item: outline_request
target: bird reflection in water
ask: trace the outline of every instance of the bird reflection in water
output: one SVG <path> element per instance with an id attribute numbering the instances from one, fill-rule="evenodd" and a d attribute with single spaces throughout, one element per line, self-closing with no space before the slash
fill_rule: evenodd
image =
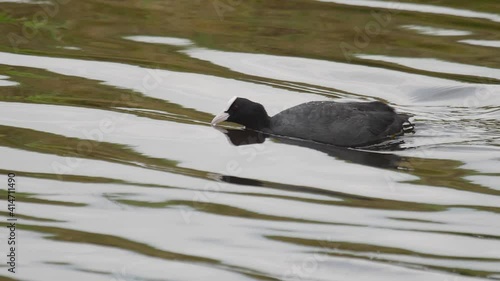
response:
<path id="1" fill-rule="evenodd" d="M 289 145 L 304 147 L 322 152 L 337 159 L 353 163 L 380 168 L 389 169 L 408 169 L 405 158 L 386 151 L 403 150 L 400 145 L 405 142 L 401 140 L 396 142 L 392 141 L 380 145 L 367 147 L 362 150 L 358 149 L 340 147 L 304 140 L 271 135 L 261 132 L 245 129 L 229 129 L 218 127 L 214 127 L 219 131 L 225 135 L 230 143 L 236 146 L 264 143 L 269 138 L 277 142 Z"/>
<path id="2" fill-rule="evenodd" d="M 411 166 L 406 158 L 390 153 L 339 147 L 298 139 L 294 139 L 266 134 L 262 132 L 245 129 L 228 129 L 220 127 L 213 127 L 225 135 L 232 145 L 239 146 L 264 143 L 267 139 L 284 144 L 304 147 L 322 152 L 337 159 L 353 163 L 386 169 L 402 169 L 406 170 Z M 256 186 L 288 191 L 313 194 L 317 195 L 330 196 L 334 198 L 353 199 L 365 200 L 365 197 L 336 191 L 313 187 L 297 185 L 283 184 L 275 182 L 264 181 L 231 175 L 217 174 L 210 174 L 210 179 L 239 185 Z M 402 150 L 400 146 L 401 142 L 396 143 L 392 142 L 382 146 L 374 147 L 369 148 L 381 150 L 384 146 L 384 150 Z"/>

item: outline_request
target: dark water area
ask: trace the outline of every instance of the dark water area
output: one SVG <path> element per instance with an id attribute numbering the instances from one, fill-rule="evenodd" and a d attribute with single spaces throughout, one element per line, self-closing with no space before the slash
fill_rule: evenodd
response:
<path id="1" fill-rule="evenodd" d="M 500 280 L 500 1 L 423 1 L 331 0 L 258 1 L 214 0 L 38 1 L 0 0 L 0 216 L 0 257 L 0 280 L 11 280 L 417 280 Z M 228 123 L 216 130 L 209 123 L 234 95 L 262 103 L 271 115 L 306 101 L 382 101 L 411 116 L 416 130 L 377 148 L 349 149 L 292 139 L 262 135 Z M 8 173 L 16 173 L 17 273 L 8 272 Z"/>

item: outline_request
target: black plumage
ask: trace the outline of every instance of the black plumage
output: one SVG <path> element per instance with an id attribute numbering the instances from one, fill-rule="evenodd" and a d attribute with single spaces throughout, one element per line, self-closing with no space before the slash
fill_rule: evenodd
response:
<path id="1" fill-rule="evenodd" d="M 212 123 L 214 125 L 223 121 L 238 123 L 250 129 L 264 132 L 268 134 L 291 137 L 347 147 L 356 147 L 374 144 L 403 133 L 414 128 L 408 120 L 409 115 L 396 113 L 393 108 L 381 102 L 359 102 L 341 103 L 330 101 L 316 101 L 304 103 L 285 110 L 270 118 L 262 105 L 243 98 L 233 98 L 224 112 L 215 117 Z"/>

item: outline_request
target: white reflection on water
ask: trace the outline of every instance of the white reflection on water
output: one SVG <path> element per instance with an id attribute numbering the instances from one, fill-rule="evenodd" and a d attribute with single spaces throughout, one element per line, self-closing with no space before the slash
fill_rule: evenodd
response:
<path id="1" fill-rule="evenodd" d="M 388 9 L 423 13 L 432 14 L 437 14 L 454 16 L 468 18 L 478 18 L 490 20 L 496 22 L 500 22 L 500 15 L 492 13 L 486 13 L 463 9 L 452 8 L 440 6 L 423 4 L 406 3 L 394 1 L 365 0 L 364 0 L 317 0 L 323 2 L 330 2 L 345 5 L 361 6 L 366 7 Z"/>
<path id="2" fill-rule="evenodd" d="M 86 207 L 53 206 L 40 208 L 39 204 L 23 203 L 23 214 L 44 218 L 51 218 L 62 222 L 30 222 L 30 224 L 60 227 L 81 231 L 111 235 L 147 245 L 157 249 L 217 259 L 227 264 L 247 267 L 276 276 L 282 276 L 293 265 L 311 258 L 314 247 L 305 247 L 276 242 L 263 238 L 263 236 L 274 235 L 310 239 L 320 239 L 395 247 L 423 253 L 443 256 L 437 262 L 445 266 L 492 270 L 498 267 L 498 262 L 465 262 L 452 257 L 484 257 L 499 258 L 499 241 L 439 233 L 426 232 L 421 230 L 470 231 L 486 234 L 495 232 L 499 225 L 496 214 L 460 209 L 452 209 L 442 212 L 422 213 L 368 209 L 304 203 L 280 199 L 227 194 L 217 199 L 216 203 L 282 216 L 286 218 L 312 218 L 316 220 L 353 223 L 357 226 L 274 221 L 221 216 L 204 213 L 198 214 L 188 226 L 182 221 L 176 208 L 144 208 L 138 207 L 121 209 L 102 204 L 99 198 L 107 194 L 114 194 L 115 198 L 150 201 L 159 196 L 173 200 L 190 200 L 191 194 L 189 190 L 138 187 L 115 184 L 98 184 L 61 182 L 26 178 L 24 182 L 25 192 L 39 194 L 39 198 L 85 203 Z M 121 273 L 127 276 L 136 275 L 143 278 L 156 276 L 165 271 L 157 269 L 152 272 L 144 272 L 143 268 L 165 267 L 179 270 L 172 275 L 183 279 L 195 278 L 200 271 L 225 280 L 236 277 L 214 267 L 148 258 L 129 251 L 120 254 L 120 250 L 99 246 L 80 247 L 70 243 L 45 241 L 34 248 L 21 248 L 23 254 L 28 254 L 37 249 L 41 250 L 57 246 L 68 254 L 64 255 L 57 249 L 31 256 L 28 263 L 35 269 L 48 261 L 71 263 L 70 268 L 91 269 L 101 272 Z M 363 274 L 377 273 L 377 281 L 387 277 L 396 280 L 401 276 L 410 275 L 417 280 L 421 278 L 433 280 L 443 279 L 446 275 L 428 271 L 415 270 L 377 262 L 325 256 L 312 276 L 321 280 L 330 280 L 331 276 L 341 277 L 355 270 Z M 385 255 L 390 260 L 432 265 L 434 261 L 415 256 Z M 394 217 L 423 219 L 435 222 L 431 223 L 396 221 Z M 134 262 L 151 261 L 147 267 L 134 267 Z M 49 265 L 45 270 L 49 273 L 53 268 Z M 360 256 L 370 254 L 353 252 Z M 123 259 L 114 259 L 118 253 Z M 180 270 L 191 268 L 196 272 Z M 343 250 L 325 250 L 334 252 Z"/>
<path id="3" fill-rule="evenodd" d="M 0 75 L 0 86 L 15 86 L 19 84 L 17 82 L 5 80 L 9 78 L 9 76 Z"/>
<path id="4" fill-rule="evenodd" d="M 468 44 L 480 46 L 493 47 L 500 48 L 500 40 L 482 40 L 472 39 L 469 39 L 465 40 L 460 40 L 459 42 Z"/>
<path id="5" fill-rule="evenodd" d="M 257 76 L 264 76 L 280 80 L 300 82 L 328 87 L 371 97 L 378 97 L 396 104 L 404 105 L 409 104 L 413 106 L 430 102 L 435 106 L 464 106 L 464 100 L 469 97 L 474 98 L 480 91 L 499 91 L 500 85 L 472 84 L 385 69 L 353 64 L 335 62 L 303 58 L 217 51 L 204 49 L 191 49 L 184 52 L 195 58 L 208 61 L 228 68 L 234 71 Z M 448 96 L 442 99 L 428 99 L 422 98 L 421 92 L 431 93 L 436 92 L 442 92 L 442 89 L 462 89 L 462 95 L 458 97 Z M 498 71 L 476 66 L 461 65 L 461 72 L 480 76 L 485 75 L 499 77 Z M 492 95 L 486 99 L 482 98 L 477 100 L 476 106 L 500 106 L 500 95 Z M 443 63 L 429 66 L 429 70 L 448 71 L 449 64 Z M 420 58 L 410 61 L 419 66 Z M 387 60 L 392 58 L 382 57 Z"/>
<path id="6" fill-rule="evenodd" d="M 169 37 L 155 36 L 127 36 L 123 39 L 127 39 L 132 41 L 148 43 L 161 44 L 176 46 L 189 46 L 193 44 L 194 44 L 191 40 L 180 38 Z"/>
<path id="7" fill-rule="evenodd" d="M 263 103 L 270 114 L 274 114 L 286 108 L 311 100 L 326 100 L 325 97 L 313 94 L 305 95 L 292 91 L 247 82 L 207 75 L 177 72 L 159 69 L 150 69 L 127 64 L 82 60 L 23 55 L 0 52 L 0 60 L 4 65 L 21 66 L 45 69 L 49 71 L 64 75 L 74 76 L 103 81 L 104 84 L 124 89 L 130 89 L 151 97 L 163 99 L 194 109 L 215 114 L 221 110 L 221 104 L 226 104 L 229 99 L 236 95 L 249 98 L 255 101 Z"/>
<path id="8" fill-rule="evenodd" d="M 473 33 L 472 32 L 460 30 L 449 29 L 432 27 L 428 26 L 410 25 L 404 25 L 400 27 L 407 29 L 415 31 L 419 33 L 419 34 L 437 36 L 463 36 L 470 35 Z"/>
<path id="9" fill-rule="evenodd" d="M 30 276 L 30 280 L 46 280 L 47 276 L 57 276 L 66 280 L 92 280 L 115 281 L 131 281 L 148 279 L 157 280 L 163 280 L 166 276 L 175 280 L 253 280 L 244 276 L 206 265 L 172 260 L 168 261 L 163 259 L 145 256 L 129 251 L 115 248 L 86 244 L 83 248 L 80 244 L 44 239 L 44 235 L 26 231 L 21 231 L 23 242 L 31 246 L 19 248 L 23 259 L 23 270 L 20 274 L 24 276 Z M 72 210 L 75 216 L 79 214 L 77 210 Z"/>
<path id="10" fill-rule="evenodd" d="M 397 57 L 393 57 L 378 55 L 356 55 L 360 58 L 370 60 L 375 60 L 388 62 L 397 64 L 416 69 L 444 73 L 468 75 L 489 78 L 500 79 L 500 69 L 478 66 L 449 62 L 431 58 L 415 58 Z M 496 90 L 500 90 L 500 86 L 487 86 L 490 88 L 495 88 Z"/>

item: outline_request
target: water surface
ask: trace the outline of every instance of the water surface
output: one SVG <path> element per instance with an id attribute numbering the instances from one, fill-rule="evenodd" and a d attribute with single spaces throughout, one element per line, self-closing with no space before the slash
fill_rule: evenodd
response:
<path id="1" fill-rule="evenodd" d="M 495 1 L 305 1 L 134 1 L 0 1 L 0 91 L 0 170 L 6 180 L 8 172 L 17 173 L 18 258 L 18 273 L 10 274 L 2 261 L 0 277 L 6 280 L 45 280 L 49 278 L 79 280 L 494 280 L 500 280 L 500 60 L 498 54 L 500 7 Z M 353 150 L 283 138 L 263 138 L 229 123 L 219 131 L 208 124 L 235 94 L 264 104 L 270 114 L 312 100 L 359 101 L 380 100 L 412 115 L 417 131 L 396 140 L 397 145 Z M 1 225 L 7 225 L 6 190 L 2 188 Z M 5 256 L 7 231 L 2 230 L 1 255 Z"/>

